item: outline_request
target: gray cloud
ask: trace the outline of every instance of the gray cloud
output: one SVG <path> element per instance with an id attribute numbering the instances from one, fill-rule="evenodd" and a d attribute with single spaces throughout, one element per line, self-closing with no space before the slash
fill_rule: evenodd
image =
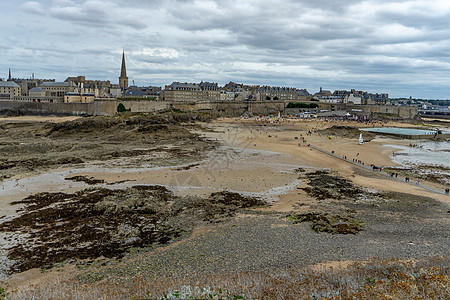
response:
<path id="1" fill-rule="evenodd" d="M 55 5 L 49 8 L 49 12 L 51 17 L 57 18 L 65 21 L 79 23 L 93 23 L 106 24 L 109 20 L 109 16 L 106 11 L 103 3 L 99 1 L 91 1 L 89 0 L 80 5 L 70 1 L 59 2 Z"/>
<path id="2" fill-rule="evenodd" d="M 44 15 L 45 12 L 42 5 L 38 2 L 34 1 L 30 1 L 23 3 L 20 7 L 22 10 L 33 14 Z"/>
<path id="3" fill-rule="evenodd" d="M 26 76 L 33 72 L 64 80 L 67 76 L 80 75 L 117 82 L 122 48 L 126 51 L 129 77 L 139 84 L 168 84 L 172 81 L 188 81 L 213 80 L 222 84 L 228 81 L 307 88 L 314 92 L 321 86 L 328 89 L 369 89 L 375 92 L 388 92 L 394 96 L 407 96 L 447 98 L 447 75 L 450 71 L 450 2 L 443 0 L 351 0 L 344 1 L 326 0 L 231 0 L 227 1 L 209 0 L 42 0 L 30 1 L 17 1 L 16 7 L 5 2 L 0 2 L 0 11 L 4 12 L 0 21 L 0 26 L 8 29 L 0 47 L 0 55 L 9 59 L 0 61 L 0 71 L 10 67 L 18 72 L 17 76 Z"/>

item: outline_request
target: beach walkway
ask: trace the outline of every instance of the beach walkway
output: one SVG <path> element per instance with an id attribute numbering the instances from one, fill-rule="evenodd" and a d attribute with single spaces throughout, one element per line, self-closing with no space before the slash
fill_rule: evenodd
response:
<path id="1" fill-rule="evenodd" d="M 414 181 L 412 182 L 406 182 L 401 178 L 396 177 L 392 177 L 389 173 L 382 171 L 374 171 L 372 167 L 365 164 L 362 164 L 348 159 L 344 156 L 336 154 L 310 144 L 307 146 L 313 149 L 314 149 L 331 156 L 364 169 L 371 171 L 375 174 L 390 178 L 392 180 L 393 180 L 407 184 L 420 187 L 426 190 L 436 193 L 450 196 L 450 195 L 441 190 L 421 184 L 415 183 Z"/>

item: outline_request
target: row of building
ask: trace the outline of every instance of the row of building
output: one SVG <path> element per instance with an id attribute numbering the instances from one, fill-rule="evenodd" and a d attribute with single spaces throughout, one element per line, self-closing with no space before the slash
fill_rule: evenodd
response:
<path id="1" fill-rule="evenodd" d="M 92 102 L 96 99 L 143 99 L 158 101 L 175 101 L 190 102 L 213 101 L 277 101 L 291 101 L 304 100 L 311 95 L 305 90 L 299 90 L 295 88 L 260 86 L 250 86 L 231 82 L 224 87 L 220 87 L 217 83 L 206 82 L 196 83 L 186 83 L 174 82 L 170 85 L 166 85 L 164 90 L 160 87 L 144 87 L 130 86 L 123 89 L 117 85 L 112 85 L 107 81 L 86 81 L 83 76 L 67 78 L 65 82 L 57 82 L 53 80 L 36 80 L 14 79 L 6 81 L 0 81 L 0 99 L 39 102 Z"/>
<path id="2" fill-rule="evenodd" d="M 361 91 L 351 90 L 338 90 L 332 93 L 321 88 L 319 92 L 312 95 L 305 89 L 300 89 L 289 87 L 281 87 L 239 84 L 231 82 L 222 87 L 215 83 L 208 82 L 192 83 L 174 82 L 164 88 L 151 86 L 145 87 L 129 86 L 125 61 L 125 56 L 123 52 L 119 84 L 111 84 L 110 81 L 86 80 L 85 76 L 68 77 L 64 82 L 57 82 L 53 79 L 34 79 L 34 75 L 29 79 L 22 79 L 12 78 L 10 69 L 8 80 L 0 80 L 0 99 L 34 102 L 90 103 L 97 99 L 146 99 L 152 101 L 185 102 L 220 101 L 302 101 L 314 99 L 318 101 L 336 103 L 341 102 L 359 104 L 385 104 L 389 101 L 388 94 L 373 94 Z"/>
<path id="3" fill-rule="evenodd" d="M 385 105 L 389 103 L 389 95 L 386 93 L 370 93 L 362 91 L 358 91 L 354 89 L 348 90 L 336 90 L 332 93 L 331 91 L 323 90 L 321 87 L 319 92 L 313 95 L 313 98 L 318 100 L 318 101 L 330 103 L 350 103 L 364 105 Z"/>
<path id="4" fill-rule="evenodd" d="M 230 82 L 221 88 L 217 83 L 204 82 L 198 83 L 187 83 L 173 82 L 172 84 L 166 85 L 162 96 L 165 101 L 192 101 L 196 102 L 201 101 L 284 101 L 290 101 L 307 100 L 307 98 L 311 96 L 306 90 L 286 87 L 274 87 L 254 85 L 250 85 L 238 84 Z"/>
<path id="5" fill-rule="evenodd" d="M 236 84 L 232 81 L 222 87 L 215 83 L 208 82 L 192 83 L 174 82 L 164 88 L 151 86 L 145 87 L 130 86 L 124 87 L 112 84 L 108 81 L 86 80 L 84 76 L 69 77 L 63 82 L 45 79 L 13 79 L 6 81 L 0 81 L 0 99 L 8 100 L 34 102 L 43 102 L 90 103 L 97 99 L 107 100 L 112 99 L 139 99 L 153 101 L 186 102 L 219 101 L 303 101 L 313 99 L 321 102 L 336 103 L 350 103 L 366 105 L 371 104 L 385 104 L 389 101 L 388 94 L 375 94 L 354 90 L 346 91 L 341 90 L 333 92 L 322 90 L 312 96 L 307 90 L 288 87 L 282 87 Z"/>

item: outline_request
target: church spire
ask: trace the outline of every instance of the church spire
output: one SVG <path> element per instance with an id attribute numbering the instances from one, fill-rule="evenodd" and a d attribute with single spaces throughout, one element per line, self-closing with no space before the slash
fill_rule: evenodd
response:
<path id="1" fill-rule="evenodd" d="M 123 52 L 122 60 L 121 73 L 119 79 L 119 86 L 124 89 L 128 87 L 128 79 L 127 75 L 126 70 L 125 58 L 124 51 Z"/>
<path id="2" fill-rule="evenodd" d="M 126 71 L 125 58 L 124 52 L 123 50 L 122 65 L 121 69 L 121 73 L 120 77 L 127 77 Z"/>

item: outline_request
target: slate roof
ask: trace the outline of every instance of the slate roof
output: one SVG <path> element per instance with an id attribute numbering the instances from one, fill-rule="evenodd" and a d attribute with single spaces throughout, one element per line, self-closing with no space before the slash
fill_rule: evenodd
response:
<path id="1" fill-rule="evenodd" d="M 11 87 L 20 88 L 20 86 L 14 82 L 12 81 L 0 81 L 0 87 Z"/>
<path id="2" fill-rule="evenodd" d="M 71 82 L 44 82 L 39 86 L 44 87 L 66 87 L 73 86 L 75 85 Z"/>
<path id="3" fill-rule="evenodd" d="M 200 86 L 198 84 L 192 83 L 187 83 L 173 82 L 172 84 L 168 86 L 169 89 L 174 90 L 178 90 L 182 89 L 189 90 L 200 90 Z"/>
<path id="4" fill-rule="evenodd" d="M 135 96 L 137 97 L 142 96 L 140 97 L 144 96 L 144 93 L 142 91 L 138 90 L 129 90 L 131 91 L 127 91 L 125 94 L 125 96 Z"/>
<path id="5" fill-rule="evenodd" d="M 43 90 L 43 89 L 39 87 L 35 87 L 31 89 L 30 88 L 29 92 L 42 92 Z"/>

